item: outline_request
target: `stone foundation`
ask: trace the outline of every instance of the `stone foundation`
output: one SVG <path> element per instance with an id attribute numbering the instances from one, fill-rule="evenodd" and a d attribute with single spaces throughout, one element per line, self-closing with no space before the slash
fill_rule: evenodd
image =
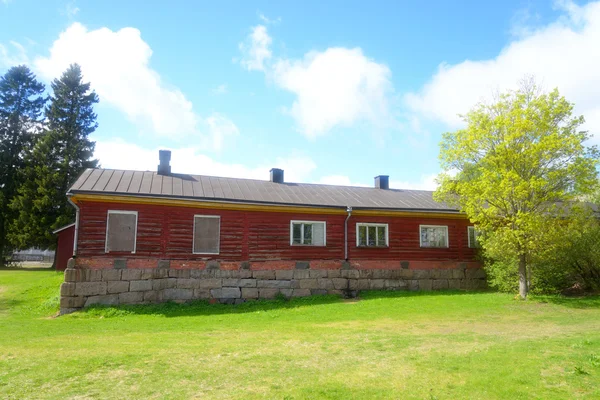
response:
<path id="1" fill-rule="evenodd" d="M 454 268 L 441 268 L 410 269 L 410 262 L 398 262 L 398 269 L 354 269 L 362 264 L 341 263 L 339 269 L 312 268 L 312 262 L 285 262 L 284 269 L 278 269 L 275 261 L 271 269 L 251 269 L 251 263 L 240 263 L 239 269 L 223 269 L 218 261 L 203 269 L 190 269 L 172 268 L 183 262 L 163 260 L 157 261 L 157 267 L 144 268 L 145 264 L 129 260 L 111 260 L 110 265 L 99 263 L 97 267 L 75 265 L 74 259 L 69 261 L 70 268 L 65 271 L 65 281 L 61 286 L 61 297 L 60 304 L 61 314 L 69 313 L 94 304 L 110 305 L 155 303 L 169 301 L 183 302 L 199 299 L 231 304 L 235 304 L 254 299 L 269 299 L 280 295 L 291 297 L 331 294 L 353 297 L 363 290 L 412 290 L 481 289 L 486 287 L 485 272 L 480 268 L 468 268 L 468 263 L 454 263 Z M 316 267 L 325 265 L 315 263 Z"/>

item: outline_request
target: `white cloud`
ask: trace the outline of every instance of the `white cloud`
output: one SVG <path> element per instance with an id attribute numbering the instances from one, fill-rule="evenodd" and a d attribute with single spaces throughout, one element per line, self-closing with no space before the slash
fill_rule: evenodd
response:
<path id="1" fill-rule="evenodd" d="M 258 13 L 258 16 L 261 21 L 266 24 L 271 24 L 276 25 L 282 22 L 281 16 L 274 19 L 269 18 L 262 13 Z"/>
<path id="2" fill-rule="evenodd" d="M 101 102 L 110 104 L 125 113 L 130 119 L 144 130 L 148 130 L 158 135 L 176 139 L 180 139 L 192 135 L 199 139 L 204 148 L 212 148 L 219 150 L 224 137 L 239 132 L 234 124 L 223 116 L 218 114 L 204 118 L 197 115 L 193 110 L 192 104 L 178 88 L 170 87 L 163 82 L 159 74 L 149 66 L 152 49 L 141 37 L 140 31 L 134 28 L 124 28 L 114 32 L 106 27 L 91 31 L 79 23 L 75 23 L 61 33 L 50 49 L 50 57 L 39 57 L 34 60 L 34 66 L 40 75 L 48 80 L 58 77 L 73 62 L 81 65 L 85 79 L 91 82 L 93 88 L 100 97 Z"/>
<path id="3" fill-rule="evenodd" d="M 182 147 L 178 148 L 169 148 L 172 152 L 171 164 L 173 173 L 193 174 L 228 177 L 268 180 L 270 168 L 279 168 L 284 169 L 286 182 L 313 182 L 323 184 L 349 186 L 372 187 L 373 183 L 368 184 L 353 182 L 348 176 L 338 175 L 329 175 L 314 181 L 311 177 L 317 169 L 316 163 L 309 157 L 296 152 L 292 152 L 284 157 L 279 157 L 267 162 L 263 160 L 258 166 L 252 167 L 242 164 L 235 164 L 222 163 L 204 154 L 201 149 L 192 147 Z M 97 140 L 94 157 L 99 159 L 103 168 L 149 171 L 156 170 L 158 163 L 158 148 L 151 149 L 116 138 L 117 139 Z M 421 182 L 390 181 L 390 187 L 396 189 L 433 190 L 437 187 L 434 175 L 421 176 Z"/>
<path id="4" fill-rule="evenodd" d="M 214 112 L 210 117 L 206 118 L 206 123 L 208 127 L 209 135 L 212 141 L 212 148 L 219 150 L 222 149 L 227 140 L 235 137 L 239 135 L 239 131 L 236 125 L 228 119 L 222 115 Z"/>
<path id="5" fill-rule="evenodd" d="M 64 9 L 63 13 L 69 18 L 74 18 L 76 15 L 80 10 L 75 4 L 75 1 L 74 1 L 67 3 L 67 4 Z"/>
<path id="6" fill-rule="evenodd" d="M 201 149 L 190 147 L 183 147 L 179 148 L 171 148 L 172 154 L 171 164 L 173 173 L 184 173 L 216 176 L 269 180 L 269 170 L 274 167 L 285 169 L 285 180 L 291 182 L 302 182 L 308 180 L 309 176 L 316 168 L 314 161 L 308 157 L 292 153 L 286 157 L 279 157 L 268 164 L 263 162 L 257 167 L 251 167 L 241 164 L 232 164 L 222 163 L 202 153 Z M 159 148 L 153 149 L 144 148 L 136 144 L 126 142 L 121 139 L 113 139 L 109 140 L 97 140 L 94 156 L 99 159 L 103 168 L 125 169 L 132 170 L 156 170 L 158 163 L 158 152 Z"/>
<path id="7" fill-rule="evenodd" d="M 455 65 L 441 64 L 433 78 L 416 93 L 410 93 L 405 97 L 406 103 L 411 110 L 422 117 L 438 120 L 453 128 L 461 127 L 463 123 L 458 114 L 464 114 L 479 101 L 490 97 L 493 92 L 513 89 L 524 76 L 531 75 L 548 90 L 557 87 L 565 97 L 576 104 L 575 112 L 584 115 L 587 121 L 586 126 L 592 133 L 600 132 L 600 105 L 597 94 L 600 90 L 600 53 L 599 49 L 600 37 L 600 2 L 593 2 L 581 7 L 569 1 L 563 1 L 556 4 L 564 13 L 557 21 L 530 31 L 522 30 L 523 35 L 509 44 L 493 59 L 474 61 L 468 60 Z"/>
<path id="8" fill-rule="evenodd" d="M 330 185 L 349 186 L 357 186 L 368 187 L 369 185 L 364 184 L 360 183 L 356 183 L 352 182 L 348 176 L 340 175 L 329 175 L 321 178 L 317 183 Z"/>
<path id="9" fill-rule="evenodd" d="M 422 175 L 419 182 L 410 181 L 390 181 L 390 188 L 400 189 L 421 190 L 426 190 L 431 191 L 436 190 L 438 185 L 436 182 L 437 174 L 432 174 L 428 175 Z"/>
<path id="10" fill-rule="evenodd" d="M 0 66 L 7 68 L 18 65 L 23 64 L 29 64 L 29 59 L 27 53 L 24 47 L 19 43 L 15 41 L 10 41 L 11 48 L 8 48 L 0 43 Z"/>
<path id="11" fill-rule="evenodd" d="M 392 92 L 391 75 L 389 68 L 366 57 L 361 49 L 330 48 L 322 52 L 311 52 L 305 55 L 304 60 L 279 60 L 273 68 L 273 78 L 278 86 L 295 94 L 296 99 L 288 110 L 303 133 L 312 138 L 326 133 L 336 126 L 349 126 L 361 120 L 366 120 L 375 125 L 382 126 L 388 124 L 389 112 L 388 95 Z"/>
<path id="12" fill-rule="evenodd" d="M 220 95 L 225 94 L 228 92 L 228 88 L 226 84 L 221 84 L 212 90 L 213 94 Z"/>
<path id="13" fill-rule="evenodd" d="M 421 180 L 417 182 L 411 181 L 398 181 L 390 180 L 390 188 L 397 189 L 420 190 L 427 190 L 434 191 L 438 186 L 435 180 L 437 176 L 435 173 L 430 175 L 425 175 L 421 176 Z M 348 176 L 340 175 L 329 175 L 322 178 L 316 183 L 332 185 L 348 186 L 371 187 L 375 186 L 373 181 L 369 184 L 353 182 Z"/>
<path id="14" fill-rule="evenodd" d="M 272 53 L 270 48 L 272 41 L 271 37 L 267 34 L 267 28 L 263 25 L 259 25 L 252 28 L 250 35 L 247 37 L 245 42 L 239 44 L 239 48 L 242 54 L 241 65 L 252 72 L 252 70 L 265 71 L 265 64 L 272 58 Z"/>
<path id="15" fill-rule="evenodd" d="M 365 56 L 360 48 L 351 48 L 334 47 L 321 51 L 313 51 L 306 53 L 302 59 L 291 59 L 281 58 L 271 62 L 272 54 L 270 47 L 272 40 L 263 24 L 254 28 L 244 43 L 239 46 L 243 55 L 242 64 L 249 70 L 260 70 L 279 87 L 294 94 L 296 98 L 290 107 L 284 107 L 284 111 L 293 117 L 300 131 L 311 139 L 324 134 L 334 128 L 340 126 L 350 126 L 358 122 L 365 121 L 378 128 L 389 128 L 394 122 L 389 110 L 389 97 L 393 92 L 390 69 L 386 65 L 379 63 Z"/>

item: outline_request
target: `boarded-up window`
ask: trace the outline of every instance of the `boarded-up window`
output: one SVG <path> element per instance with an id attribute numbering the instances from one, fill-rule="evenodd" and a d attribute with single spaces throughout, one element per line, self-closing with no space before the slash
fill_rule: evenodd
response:
<path id="1" fill-rule="evenodd" d="M 290 245 L 301 245 L 326 246 L 326 226 L 325 222 L 317 221 L 291 221 L 291 236 Z"/>
<path id="2" fill-rule="evenodd" d="M 388 224 L 358 223 L 357 224 L 357 247 L 386 247 L 389 245 L 388 240 Z"/>
<path id="3" fill-rule="evenodd" d="M 448 238 L 448 227 L 446 226 L 420 225 L 420 247 L 437 248 L 447 248 L 449 243 Z"/>
<path id="4" fill-rule="evenodd" d="M 106 244 L 105 249 L 105 253 L 114 252 L 126 252 L 135 253 L 136 247 L 137 221 L 138 216 L 136 211 L 125 211 L 109 210 L 107 218 Z"/>
<path id="5" fill-rule="evenodd" d="M 193 253 L 198 254 L 219 254 L 220 234 L 220 216 L 202 216 L 198 215 L 194 217 L 194 228 L 193 249 Z"/>

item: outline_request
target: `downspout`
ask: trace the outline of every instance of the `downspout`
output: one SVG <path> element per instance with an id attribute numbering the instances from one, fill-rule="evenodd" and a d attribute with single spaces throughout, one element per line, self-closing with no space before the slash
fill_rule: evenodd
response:
<path id="1" fill-rule="evenodd" d="M 350 219 L 352 212 L 352 207 L 348 206 L 346 210 L 348 214 L 346 219 L 345 220 L 344 231 L 345 235 L 344 248 L 344 258 L 346 262 L 348 259 L 348 220 Z"/>
<path id="2" fill-rule="evenodd" d="M 74 231 L 73 255 L 73 258 L 75 258 L 77 254 L 78 233 L 79 227 L 80 209 L 77 204 L 76 204 L 72 201 L 70 196 L 68 196 L 67 199 L 70 204 L 75 208 L 76 212 L 76 217 Z"/>

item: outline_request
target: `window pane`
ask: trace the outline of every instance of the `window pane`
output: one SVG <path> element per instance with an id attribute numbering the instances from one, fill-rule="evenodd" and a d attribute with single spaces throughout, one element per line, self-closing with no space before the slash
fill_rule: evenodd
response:
<path id="1" fill-rule="evenodd" d="M 136 214 L 108 213 L 107 237 L 106 250 L 108 252 L 134 252 L 137 216 Z"/>
<path id="2" fill-rule="evenodd" d="M 378 227 L 377 228 L 377 246 L 386 246 L 386 227 L 382 226 Z"/>
<path id="3" fill-rule="evenodd" d="M 220 218 L 202 217 L 195 217 L 194 236 L 194 253 L 219 253 L 220 222 Z"/>
<path id="4" fill-rule="evenodd" d="M 303 224 L 304 226 L 304 237 L 303 244 L 308 245 L 312 244 L 312 224 Z"/>
<path id="5" fill-rule="evenodd" d="M 294 223 L 292 228 L 293 234 L 293 244 L 302 244 L 301 229 L 302 224 L 296 223 Z"/>
<path id="6" fill-rule="evenodd" d="M 436 246 L 439 247 L 445 247 L 445 229 L 440 227 L 441 228 L 435 228 L 436 234 Z"/>
<path id="7" fill-rule="evenodd" d="M 375 246 L 376 244 L 376 238 L 377 236 L 376 231 L 376 227 L 374 226 L 368 226 L 368 246 Z"/>
<path id="8" fill-rule="evenodd" d="M 359 226 L 359 241 L 358 239 L 359 246 L 365 246 L 367 245 L 366 232 L 367 231 L 366 226 Z"/>
<path id="9" fill-rule="evenodd" d="M 446 227 L 421 227 L 421 247 L 447 247 L 447 232 Z"/>
<path id="10" fill-rule="evenodd" d="M 316 223 L 312 224 L 312 232 L 313 238 L 312 236 L 313 243 L 311 244 L 318 246 L 324 246 L 325 244 L 325 224 L 323 223 Z"/>
<path id="11" fill-rule="evenodd" d="M 479 247 L 478 238 L 478 234 L 477 230 L 473 227 L 468 227 L 469 245 L 469 247 L 473 248 L 477 248 Z"/>

